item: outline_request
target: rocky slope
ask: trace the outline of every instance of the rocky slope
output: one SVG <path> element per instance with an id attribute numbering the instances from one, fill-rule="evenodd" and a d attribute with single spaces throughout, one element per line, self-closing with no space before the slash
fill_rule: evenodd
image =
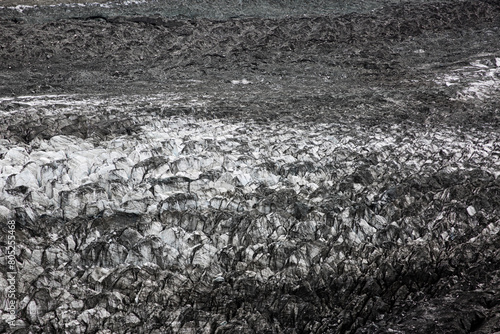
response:
<path id="1" fill-rule="evenodd" d="M 8 236 L 9 221 L 16 221 L 16 318 L 12 327 L 6 307 L 8 298 L 7 236 L 0 241 L 4 267 L 0 273 L 2 332 L 35 333 L 492 333 L 500 330 L 500 143 L 498 102 L 500 63 L 498 32 L 500 6 L 492 0 L 390 5 L 368 13 L 279 18 L 188 19 L 159 16 L 107 16 L 39 22 L 5 16 L 0 28 L 0 115 L 0 219 L 3 235 Z"/>

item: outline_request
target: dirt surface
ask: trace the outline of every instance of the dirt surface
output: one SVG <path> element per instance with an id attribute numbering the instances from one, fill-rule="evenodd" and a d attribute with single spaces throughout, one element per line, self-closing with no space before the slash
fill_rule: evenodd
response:
<path id="1" fill-rule="evenodd" d="M 327 10 L 314 1 L 303 16 L 304 7 L 249 3 L 217 10 L 205 3 L 166 6 L 166 2 L 33 8 L 24 10 L 0 7 L 0 172 L 2 228 L 6 231 L 8 218 L 18 222 L 18 266 L 27 275 L 18 282 L 19 310 L 15 327 L 2 321 L 0 331 L 96 333 L 100 331 L 143 333 L 197 332 L 210 333 L 492 333 L 500 331 L 500 181 L 500 2 L 478 1 L 385 2 L 378 5 L 367 2 L 339 3 Z"/>

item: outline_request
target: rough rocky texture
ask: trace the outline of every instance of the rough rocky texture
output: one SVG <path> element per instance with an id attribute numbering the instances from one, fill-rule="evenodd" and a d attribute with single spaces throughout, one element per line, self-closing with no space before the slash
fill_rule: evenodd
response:
<path id="1" fill-rule="evenodd" d="M 494 1 L 401 3 L 366 12 L 298 17 L 211 19 L 134 15 L 106 16 L 40 22 L 34 8 L 14 20 L 6 9 L 0 27 L 0 225 L 5 236 L 8 220 L 16 220 L 18 313 L 15 328 L 9 328 L 3 304 L 0 331 L 23 333 L 489 333 L 500 331 L 500 238 L 499 29 L 500 5 Z M 0 273 L 0 287 L 7 287 L 6 265 Z M 2 266 L 5 262 L 6 238 L 0 239 Z"/>
<path id="2" fill-rule="evenodd" d="M 112 1 L 98 0 L 2 0 L 0 4 L 3 17 L 19 21 L 35 22 L 39 23 L 69 18 L 112 18 L 118 16 L 136 17 L 141 16 L 143 20 L 147 17 L 153 21 L 159 18 L 206 18 L 214 20 L 225 20 L 229 18 L 254 17 L 263 18 L 276 18 L 288 16 L 313 16 L 334 14 L 357 13 L 365 13 L 392 4 L 401 4 L 405 3 L 416 4 L 435 2 L 435 0 L 340 0 L 333 1 L 311 0 L 306 2 L 299 0 L 261 0 L 253 1 L 231 0 L 215 0 L 209 1 L 187 0 L 180 1 L 174 0 L 116 0 Z"/>

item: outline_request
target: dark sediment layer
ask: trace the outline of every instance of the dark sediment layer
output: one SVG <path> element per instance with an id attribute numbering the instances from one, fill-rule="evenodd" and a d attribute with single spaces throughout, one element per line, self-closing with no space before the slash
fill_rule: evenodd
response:
<path id="1" fill-rule="evenodd" d="M 217 115 L 238 115 L 258 115 L 262 109 L 270 110 L 266 118 L 297 112 L 308 117 L 334 117 L 349 114 L 357 107 L 365 109 L 357 117 L 374 117 L 376 122 L 405 118 L 419 122 L 436 119 L 441 122 L 461 124 L 464 117 L 477 124 L 498 122 L 496 99 L 480 99 L 481 107 L 477 107 L 478 99 L 456 100 L 458 94 L 469 86 L 468 75 L 473 80 L 485 75 L 479 68 L 467 67 L 471 62 L 478 62 L 487 67 L 495 68 L 498 54 L 499 7 L 494 2 L 472 1 L 466 2 L 388 7 L 369 14 L 353 14 L 337 17 L 324 16 L 307 18 L 208 20 L 175 20 L 157 17 L 124 17 L 65 20 L 43 24 L 18 23 L 3 21 L 0 28 L 0 55 L 1 95 L 107 92 L 130 94 L 163 90 L 215 94 L 228 93 L 225 99 L 220 99 L 213 111 Z M 241 89 L 232 89 L 231 81 L 243 78 L 251 81 L 253 85 L 240 85 Z M 443 78 L 452 73 L 459 77 L 451 85 L 446 85 Z M 308 108 L 322 111 L 309 114 Z M 488 98 L 494 91 L 485 92 Z"/>
<path id="2" fill-rule="evenodd" d="M 6 234 L 8 219 L 16 220 L 18 315 L 15 329 L 2 321 L 0 331 L 23 333 L 166 333 L 173 332 L 198 333 L 493 333 L 500 330 L 500 149 L 499 145 L 500 5 L 495 1 L 407 2 L 360 13 L 311 15 L 305 17 L 187 18 L 124 12 L 94 8 L 91 17 L 75 10 L 74 18 L 48 19 L 42 8 L 16 16 L 4 9 L 0 24 L 0 147 L 1 227 Z M 6 285 L 6 275 L 3 267 L 0 285 Z"/>
<path id="3" fill-rule="evenodd" d="M 290 16 L 299 16 L 338 15 L 352 13 L 366 13 L 393 4 L 417 4 L 438 2 L 434 0 L 340 0 L 335 1 L 313 0 L 306 2 L 298 0 L 259 0 L 255 1 L 227 0 L 202 1 L 192 0 L 177 1 L 173 0 L 139 0 L 135 1 L 121 0 L 114 1 L 96 0 L 79 0 L 75 1 L 65 0 L 2 0 L 0 10 L 2 16 L 9 19 L 41 23 L 70 18 L 84 18 L 95 17 L 110 18 L 118 16 L 132 17 L 137 16 L 171 18 L 178 17 L 186 19 L 201 18 L 217 20 L 223 20 L 231 18 L 253 17 L 262 18 L 276 18 Z"/>

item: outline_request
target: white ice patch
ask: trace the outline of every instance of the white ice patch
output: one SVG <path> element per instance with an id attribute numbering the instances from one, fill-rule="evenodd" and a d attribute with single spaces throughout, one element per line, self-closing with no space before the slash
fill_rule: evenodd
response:
<path id="1" fill-rule="evenodd" d="M 467 206 L 467 211 L 470 216 L 474 216 L 476 213 L 476 211 L 474 207 L 473 206 L 469 206 L 468 208 Z"/>
<path id="2" fill-rule="evenodd" d="M 451 73 L 440 76 L 436 78 L 435 82 L 442 85 L 464 87 L 457 91 L 457 96 L 453 99 L 456 100 L 466 101 L 475 99 L 482 100 L 486 100 L 500 95 L 500 57 L 496 57 L 494 62 L 489 62 L 485 64 L 478 60 L 470 63 L 470 65 L 462 68 L 456 69 Z"/>
<path id="3" fill-rule="evenodd" d="M 251 82 L 246 79 L 243 79 L 239 80 L 233 80 L 230 82 L 234 85 L 244 85 L 251 84 Z"/>
<path id="4" fill-rule="evenodd" d="M 202 107 L 206 103 L 195 97 L 187 97 L 181 94 L 169 93 L 159 93 L 148 95 L 133 95 L 116 96 L 112 97 L 103 95 L 95 95 L 91 96 L 81 95 L 55 95 L 51 94 L 45 95 L 32 95 L 12 97 L 0 97 L 0 103 L 6 103 L 13 102 L 29 110 L 30 108 L 40 116 L 61 115 L 66 113 L 93 114 L 100 112 L 98 108 L 109 108 L 109 110 L 118 111 L 123 110 L 123 106 L 129 106 L 133 105 L 140 106 L 144 106 L 153 105 L 159 108 L 184 107 Z M 8 111 L 0 108 L 0 116 L 5 115 L 14 114 L 19 111 L 15 109 Z M 203 99 L 209 99 L 211 96 L 204 96 Z"/>
<path id="5" fill-rule="evenodd" d="M 111 1 L 102 3 L 97 2 L 87 3 L 74 3 L 46 5 L 27 5 L 5 6 L 0 6 L 0 8 L 4 7 L 6 8 L 15 10 L 21 13 L 28 9 L 43 7 L 55 8 L 56 7 L 68 8 L 83 7 L 96 7 L 111 8 L 118 5 L 125 6 L 142 4 L 149 2 L 145 0 L 126 0 L 119 2 L 115 1 Z"/>
<path id="6" fill-rule="evenodd" d="M 154 210 L 159 201 L 170 200 L 158 208 L 212 208 L 215 199 L 237 191 L 244 194 L 252 193 L 261 185 L 277 190 L 290 189 L 303 196 L 313 192 L 321 186 L 333 187 L 331 176 L 322 168 L 327 164 L 335 164 L 337 177 L 343 179 L 357 171 L 351 158 L 353 154 L 376 154 L 381 162 L 377 168 L 370 169 L 370 176 L 376 180 L 383 177 L 384 163 L 389 168 L 420 170 L 423 166 L 440 165 L 435 156 L 445 152 L 447 168 L 452 171 L 462 168 L 471 158 L 489 161 L 492 152 L 499 149 L 494 142 L 484 145 L 470 137 L 462 137 L 453 129 L 417 134 L 412 142 L 396 144 L 397 127 L 393 129 L 394 133 L 377 131 L 364 137 L 363 142 L 356 136 L 335 134 L 339 127 L 334 124 L 316 124 L 309 127 L 291 127 L 238 122 L 228 123 L 221 120 L 205 120 L 186 117 L 171 117 L 166 119 L 153 118 L 142 126 L 142 135 L 131 135 L 100 142 L 98 147 L 88 140 L 67 136 L 57 136 L 37 142 L 38 147 L 1 149 L 6 152 L 0 162 L 0 184 L 2 191 L 0 200 L 4 200 L 2 214 L 7 215 L 15 206 L 24 206 L 24 195 L 10 195 L 6 190 L 25 185 L 35 193 L 37 214 L 53 214 L 59 212 L 69 219 L 81 214 L 95 214 L 100 210 L 117 209 L 129 212 L 144 213 Z M 217 207 L 228 210 L 246 210 L 258 203 L 252 198 L 243 201 L 229 198 Z M 190 193 L 196 193 L 195 199 L 173 198 L 179 193 Z M 271 211 L 270 204 L 259 203 L 256 207 L 266 213 Z M 365 186 L 356 182 L 353 191 L 360 191 Z M 58 102 L 62 97 L 44 97 Z M 367 235 L 372 232 L 367 225 L 363 230 Z M 108 104 L 118 103 L 119 99 L 109 99 Z M 314 198 L 304 200 L 315 206 Z M 496 165 L 489 163 L 494 170 L 500 164 L 497 160 Z M 157 94 L 150 99 L 158 99 Z M 54 207 L 58 202 L 61 207 Z"/>

